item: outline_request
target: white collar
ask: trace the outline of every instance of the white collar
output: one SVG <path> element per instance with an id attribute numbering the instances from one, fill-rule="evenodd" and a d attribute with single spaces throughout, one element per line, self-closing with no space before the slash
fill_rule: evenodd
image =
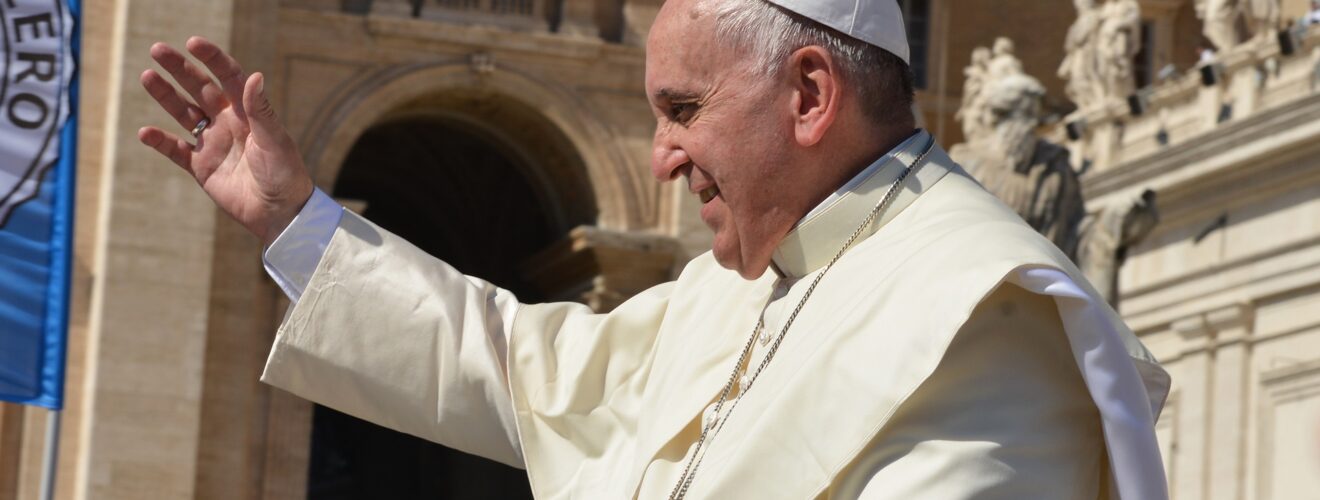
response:
<path id="1" fill-rule="evenodd" d="M 922 168 L 915 175 L 907 177 L 887 208 L 853 244 L 858 244 L 873 234 L 947 173 L 951 162 L 926 131 L 918 130 L 911 138 L 879 159 L 847 183 L 800 221 L 777 246 L 772 256 L 771 268 L 778 276 L 786 278 L 800 278 L 823 267 L 839 250 L 861 223 L 905 172 L 909 165 L 914 164 L 924 151 L 929 151 Z"/>
<path id="2" fill-rule="evenodd" d="M 853 177 L 811 210 L 802 218 L 798 222 L 795 227 L 803 224 L 815 216 L 832 206 L 847 193 L 854 190 L 861 185 L 863 181 L 875 174 L 888 160 L 892 159 L 897 152 L 907 150 L 918 137 L 923 135 L 922 131 L 917 131 L 911 136 L 876 160 Z"/>

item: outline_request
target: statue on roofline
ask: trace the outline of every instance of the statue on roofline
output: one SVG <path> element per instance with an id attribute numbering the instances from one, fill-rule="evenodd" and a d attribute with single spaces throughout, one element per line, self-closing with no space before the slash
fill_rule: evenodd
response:
<path id="1" fill-rule="evenodd" d="M 1281 12 L 1279 0 L 1196 0 L 1195 5 L 1197 17 L 1203 21 L 1203 35 L 1221 52 L 1230 50 L 1247 40 L 1256 40 L 1268 38 L 1273 31 L 1279 27 Z M 1239 19 L 1245 26 L 1248 36 L 1244 39 L 1238 29 Z"/>
<path id="2" fill-rule="evenodd" d="M 1073 0 L 1079 16 L 1069 29 L 1065 42 L 1065 57 L 1056 74 L 1066 81 L 1065 91 L 1070 99 L 1083 111 L 1105 106 L 1110 103 L 1124 100 L 1135 91 L 1134 56 L 1142 49 L 1140 6 L 1135 0 L 1111 0 L 1101 3 L 1091 0 Z"/>

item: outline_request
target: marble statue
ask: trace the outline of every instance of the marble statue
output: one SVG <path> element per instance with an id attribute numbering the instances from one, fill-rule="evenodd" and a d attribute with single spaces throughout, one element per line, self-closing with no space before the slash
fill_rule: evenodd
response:
<path id="1" fill-rule="evenodd" d="M 1079 241 L 1077 230 L 1085 214 L 1079 181 L 1070 163 L 1068 150 L 1060 146 L 1039 138 L 1036 133 L 1041 114 L 1041 101 L 1046 89 L 1034 78 L 1018 72 L 985 82 L 980 101 L 982 108 L 975 114 L 967 114 L 966 118 L 987 120 L 988 127 L 983 133 L 967 137 L 969 141 L 955 146 L 950 152 L 953 158 L 971 173 L 986 189 L 995 194 L 1029 223 L 1032 227 L 1052 241 L 1070 257 L 1075 259 Z"/>
<path id="2" fill-rule="evenodd" d="M 1082 269 L 1087 276 L 1112 303 L 1117 297 L 1117 272 L 1129 248 L 1145 237 L 1158 219 L 1154 205 L 1154 193 L 1145 195 L 1136 200 L 1102 208 L 1088 216 L 1078 175 L 1072 166 L 1068 149 L 1038 137 L 1045 89 L 1038 80 L 1022 72 L 1020 62 L 1006 60 L 1012 56 L 1012 43 L 1002 44 L 997 41 L 995 46 L 1005 48 L 994 53 L 978 49 L 966 71 L 969 81 L 964 87 L 963 106 L 957 113 L 966 133 L 966 141 L 953 147 L 949 154 L 984 186 L 1020 215 L 1025 221 L 1057 246 Z"/>
<path id="3" fill-rule="evenodd" d="M 1068 96 L 1079 109 L 1090 109 L 1103 102 L 1104 86 L 1099 73 L 1096 45 L 1101 18 L 1101 10 L 1094 0 L 1073 0 L 1079 16 L 1070 27 L 1065 40 L 1065 57 L 1056 74 L 1066 82 L 1065 91 Z"/>
<path id="4" fill-rule="evenodd" d="M 1083 111 L 1105 106 L 1112 102 L 1124 100 L 1135 91 L 1134 58 L 1141 48 L 1141 23 L 1139 3 L 1135 0 L 1109 0 L 1099 4 L 1094 0 L 1073 0 L 1079 16 L 1070 27 L 1065 40 L 1065 57 L 1056 73 L 1067 82 L 1065 90 L 1069 98 Z"/>
<path id="5" fill-rule="evenodd" d="M 988 103 L 987 85 L 1015 75 L 1024 75 L 1022 63 L 1016 56 L 1014 43 L 1006 37 L 996 38 L 992 49 L 978 47 L 973 50 L 971 64 L 964 69 L 965 80 L 960 108 L 954 117 L 961 122 L 965 140 L 969 142 L 993 132 L 991 123 L 992 113 Z"/>
<path id="6" fill-rule="evenodd" d="M 1137 196 L 1100 207 L 1082 221 L 1080 232 L 1082 236 L 1075 261 L 1092 284 L 1110 304 L 1117 305 L 1119 271 L 1125 261 L 1129 249 L 1144 240 L 1159 222 L 1159 215 L 1156 207 L 1154 191 L 1146 190 Z"/>
<path id="7" fill-rule="evenodd" d="M 1021 61 L 1016 57 L 1015 50 L 1015 45 L 1012 40 L 1006 37 L 1000 37 L 995 40 L 992 51 L 992 56 L 988 64 L 988 77 L 992 80 L 1016 74 L 1023 74 L 1023 67 Z"/>
<path id="8" fill-rule="evenodd" d="M 988 78 L 989 65 L 991 58 L 991 51 L 984 47 L 978 47 L 973 50 L 970 64 L 964 70 L 965 80 L 960 108 L 955 115 L 955 119 L 961 123 L 964 137 L 969 139 L 983 134 L 987 127 L 984 123 L 986 116 L 981 99 L 984 84 Z"/>
<path id="9" fill-rule="evenodd" d="M 1280 0 L 1245 0 L 1244 12 L 1246 19 L 1247 28 L 1255 39 L 1268 39 L 1277 30 L 1281 27 L 1280 23 L 1282 18 Z"/>
<path id="10" fill-rule="evenodd" d="M 1141 48 L 1141 27 L 1140 8 L 1137 0 L 1109 0 L 1101 8 L 1101 19 L 1098 27 L 1097 54 L 1098 68 L 1105 96 L 1107 101 L 1124 100 L 1135 91 L 1134 68 L 1134 58 Z"/>
<path id="11" fill-rule="evenodd" d="M 1220 51 L 1230 50 L 1241 43 L 1238 30 L 1238 21 L 1242 20 L 1250 36 L 1254 39 L 1268 38 L 1274 30 L 1278 28 L 1281 19 L 1280 0 L 1196 0 L 1195 9 L 1198 17 L 1203 21 L 1203 34 Z"/>

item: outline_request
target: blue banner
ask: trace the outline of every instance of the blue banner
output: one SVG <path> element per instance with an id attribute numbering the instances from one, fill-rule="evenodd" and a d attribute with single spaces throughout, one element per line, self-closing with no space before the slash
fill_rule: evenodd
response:
<path id="1" fill-rule="evenodd" d="M 3 44 L 0 89 L 0 400 L 60 409 L 63 401 L 64 369 L 71 267 L 76 136 L 77 81 L 75 75 L 79 37 L 75 19 L 80 19 L 80 0 L 0 0 L 0 34 Z"/>

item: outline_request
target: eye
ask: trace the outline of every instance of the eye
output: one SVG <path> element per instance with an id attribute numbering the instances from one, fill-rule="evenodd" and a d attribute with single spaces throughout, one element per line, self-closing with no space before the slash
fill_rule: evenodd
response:
<path id="1" fill-rule="evenodd" d="M 669 113 L 671 120 L 681 124 L 686 123 L 691 119 L 697 108 L 696 103 L 690 102 L 676 102 L 669 105 Z"/>

